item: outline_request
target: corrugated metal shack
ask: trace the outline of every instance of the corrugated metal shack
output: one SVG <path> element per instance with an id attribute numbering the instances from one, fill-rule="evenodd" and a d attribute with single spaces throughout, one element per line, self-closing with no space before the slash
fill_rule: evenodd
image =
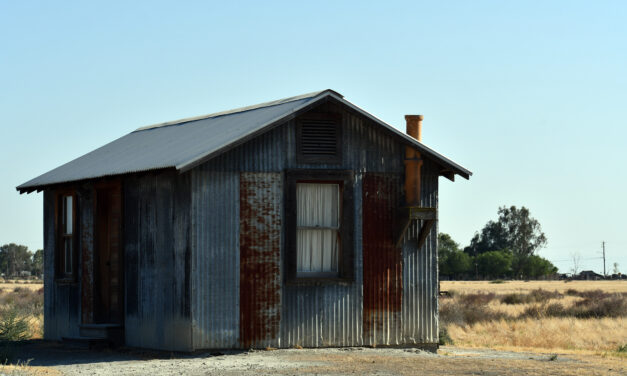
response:
<path id="1" fill-rule="evenodd" d="M 136 347 L 184 351 L 215 348 L 234 348 L 411 345 L 435 348 L 438 342 L 438 288 L 437 233 L 438 177 L 471 176 L 471 172 L 419 142 L 422 116 L 406 116 L 409 137 L 352 104 L 332 89 L 240 109 L 142 128 L 17 187 L 20 192 L 44 191 L 45 305 L 44 338 L 49 340 L 101 338 Z"/>

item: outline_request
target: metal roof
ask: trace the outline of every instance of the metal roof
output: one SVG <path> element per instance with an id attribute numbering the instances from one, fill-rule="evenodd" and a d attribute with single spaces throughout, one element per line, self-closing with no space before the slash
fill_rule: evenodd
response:
<path id="1" fill-rule="evenodd" d="M 182 172 L 190 169 L 212 158 L 221 153 L 277 126 L 305 111 L 323 99 L 333 98 L 387 129 L 450 171 L 451 175 L 457 174 L 467 179 L 472 173 L 468 170 L 349 102 L 344 99 L 342 95 L 332 90 L 322 91 L 222 112 L 143 127 L 29 181 L 15 188 L 22 193 L 39 190 L 46 186 L 68 182 L 136 172 L 167 168 L 175 168 Z"/>

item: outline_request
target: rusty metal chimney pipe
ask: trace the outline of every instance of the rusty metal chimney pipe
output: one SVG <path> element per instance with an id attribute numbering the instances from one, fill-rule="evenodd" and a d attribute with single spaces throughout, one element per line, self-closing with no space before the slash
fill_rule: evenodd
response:
<path id="1" fill-rule="evenodd" d="M 420 206 L 421 182 L 421 169 L 423 162 L 420 154 L 415 148 L 409 146 L 406 147 L 405 160 L 405 194 L 407 206 Z M 423 115 L 406 115 L 406 133 L 419 141 L 421 141 Z"/>

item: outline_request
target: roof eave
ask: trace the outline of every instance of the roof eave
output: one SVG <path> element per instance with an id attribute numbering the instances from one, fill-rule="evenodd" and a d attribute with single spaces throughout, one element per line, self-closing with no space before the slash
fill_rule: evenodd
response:
<path id="1" fill-rule="evenodd" d="M 408 135 L 402 132 L 380 119 L 364 110 L 356 105 L 341 97 L 334 96 L 333 94 L 328 94 L 332 97 L 359 113 L 382 126 L 403 139 L 407 143 L 414 147 L 422 153 L 426 154 L 441 164 L 446 169 L 443 171 L 450 171 L 468 180 L 472 174 L 472 172 L 441 154 L 428 147 L 419 141 Z M 451 180 L 455 179 L 444 174 L 443 175 Z"/>

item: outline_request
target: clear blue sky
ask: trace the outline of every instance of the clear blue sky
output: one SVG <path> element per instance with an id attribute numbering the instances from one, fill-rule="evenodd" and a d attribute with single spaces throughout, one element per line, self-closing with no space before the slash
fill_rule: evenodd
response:
<path id="1" fill-rule="evenodd" d="M 476 173 L 470 181 L 441 179 L 440 204 L 440 229 L 465 246 L 502 205 L 526 205 L 541 223 L 550 243 L 540 253 L 565 271 L 571 267 L 570 254 L 581 253 L 583 268 L 603 271 L 600 258 L 601 241 L 606 240 L 608 265 L 618 261 L 622 272 L 627 272 L 627 201 L 626 152 L 627 68 L 627 3 L 599 1 L 443 2 L 218 2 L 217 6 L 199 2 L 64 2 L 8 1 L 0 3 L 0 243 L 17 242 L 35 249 L 42 247 L 42 194 L 18 195 L 15 186 L 144 125 L 198 115 L 327 88 L 337 90 L 352 102 L 403 130 L 405 113 L 424 113 L 423 141 Z"/>

